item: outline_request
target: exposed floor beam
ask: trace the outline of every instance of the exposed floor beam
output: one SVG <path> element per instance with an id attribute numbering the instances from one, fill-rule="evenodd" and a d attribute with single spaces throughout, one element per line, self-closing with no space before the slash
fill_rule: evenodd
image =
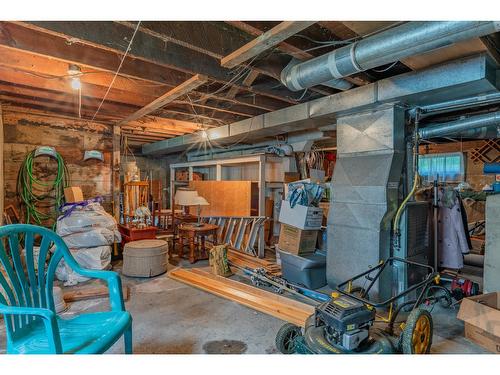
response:
<path id="1" fill-rule="evenodd" d="M 206 76 L 197 74 L 189 79 L 185 82 L 161 96 L 129 116 L 122 120 L 117 124 L 122 125 L 128 122 L 136 120 L 161 108 L 190 92 L 206 82 L 207 82 L 208 78 Z"/>
<path id="2" fill-rule="evenodd" d="M 178 44 L 170 43 L 167 49 L 164 40 L 139 31 L 136 35 L 129 54 L 130 58 L 138 59 L 191 75 L 202 74 L 218 82 L 225 83 L 233 78 L 231 70 L 220 66 L 220 61 L 212 57 Z M 130 28 L 124 25 L 112 22 L 98 21 L 89 22 L 81 21 L 64 22 L 60 21 L 38 21 L 34 22 L 24 22 L 16 24 L 70 40 L 75 40 L 80 44 L 84 44 L 114 52 L 123 53 L 127 47 L 127 43 L 123 43 L 123 39 L 131 34 Z M 258 94 L 292 103 L 287 97 L 294 94 L 283 86 L 273 90 L 263 89 L 259 90 Z M 246 90 L 254 91 L 247 88 Z"/>
<path id="3" fill-rule="evenodd" d="M 242 82 L 243 87 L 244 86 L 251 86 L 256 79 L 259 75 L 258 71 L 252 70 L 251 70 Z M 225 96 L 228 98 L 234 98 L 237 94 L 239 90 L 239 88 L 232 86 Z"/>
<path id="4" fill-rule="evenodd" d="M 489 54 L 496 62 L 500 67 L 500 32 L 491 35 L 485 36 L 484 36 L 480 38 L 482 42 L 486 47 Z"/>
<path id="5" fill-rule="evenodd" d="M 2 58 L 0 62 L 0 81 L 4 81 L 29 86 L 46 88 L 52 90 L 63 92 L 74 97 L 75 92 L 70 86 L 70 79 L 67 75 L 68 63 L 61 61 L 13 49 L 9 47 L 0 46 L 0 54 Z M 165 92 L 168 86 L 164 85 L 155 85 L 142 82 L 126 77 L 117 77 L 112 88 L 108 93 L 107 100 L 117 101 L 126 104 L 131 104 L 141 107 L 149 103 Z M 102 100 L 112 79 L 112 73 L 108 74 L 86 67 L 81 67 L 82 71 L 80 78 L 82 85 L 82 95 L 87 98 L 92 97 Z M 206 103 L 205 106 L 197 102 L 202 94 L 193 92 L 193 106 L 201 107 L 216 111 L 249 117 L 263 113 L 264 109 L 240 103 L 233 99 L 223 101 L 224 105 Z M 188 101 L 176 101 L 177 104 L 192 105 Z"/>
<path id="6" fill-rule="evenodd" d="M 117 50 L 100 48 L 74 38 L 68 38 L 46 30 L 42 30 L 32 25 L 22 23 L 0 22 L 0 45 L 10 48 L 18 52 L 30 53 L 32 55 L 14 56 L 11 61 L 17 61 L 26 70 L 30 70 L 30 66 L 41 70 L 40 73 L 44 73 L 48 69 L 55 69 L 56 65 L 58 73 L 50 73 L 51 75 L 60 76 L 67 74 L 67 68 L 70 63 L 76 64 L 92 73 L 82 77 L 82 81 L 97 84 L 101 84 L 92 80 L 102 80 L 107 77 L 108 81 L 107 87 L 119 63 L 122 51 Z M 139 63 L 135 58 L 127 57 L 124 62 L 115 82 L 117 87 L 133 91 L 141 90 L 149 93 L 143 93 L 137 96 L 152 96 L 150 101 L 159 96 L 167 90 L 174 87 L 188 79 L 191 75 L 181 72 L 144 60 Z M 268 111 L 282 108 L 293 101 L 281 98 L 277 99 L 262 95 L 258 92 L 245 88 L 244 92 L 252 96 L 239 96 L 231 101 L 246 106 L 263 109 Z M 200 97 L 212 91 L 200 89 L 194 96 Z M 211 96 L 220 100 L 228 101 L 223 95 L 212 94 Z M 41 61 L 31 56 L 42 57 L 46 60 Z M 110 95 L 116 90 L 112 89 Z M 1 56 L 6 52 L 2 51 Z"/>
<path id="7" fill-rule="evenodd" d="M 302 21 L 284 21 L 279 24 L 238 49 L 230 54 L 221 59 L 221 66 L 228 68 L 233 68 L 257 56 L 261 53 L 271 48 L 295 34 L 305 29 L 316 22 Z"/>
<path id="8" fill-rule="evenodd" d="M 285 42 L 282 42 L 277 45 L 277 49 L 295 58 L 302 60 L 306 60 L 311 59 L 315 57 L 314 55 L 299 48 L 289 43 Z M 262 35 L 265 32 L 245 22 L 239 21 L 225 21 L 230 25 L 239 29 L 251 35 L 256 36 Z M 348 81 L 357 86 L 364 85 L 369 83 L 372 81 L 367 77 L 360 78 L 358 77 L 343 77 Z M 319 88 L 311 88 L 311 90 L 316 90 L 317 93 Z"/>
<path id="9" fill-rule="evenodd" d="M 206 54 L 220 60 L 229 53 L 239 48 L 246 43 L 250 43 L 253 39 L 250 33 L 242 32 L 238 28 L 229 27 L 222 22 L 216 21 L 177 22 L 173 26 L 171 22 L 151 21 L 141 22 L 139 30 L 147 34 L 161 39 L 166 43 L 175 43 L 198 52 Z M 278 54 L 269 54 L 264 61 L 260 61 L 253 65 L 251 70 L 279 81 L 280 71 L 289 62 Z M 130 28 L 135 29 L 135 23 L 124 21 L 118 21 L 117 23 L 128 26 Z M 319 88 L 314 88 L 311 91 L 326 95 L 332 94 Z M 283 93 L 286 97 L 290 94 Z M 273 81 L 273 86 L 277 86 Z"/>
<path id="10" fill-rule="evenodd" d="M 313 55 L 307 52 L 302 51 L 301 49 L 294 46 L 286 42 L 280 42 L 277 47 L 280 51 L 286 53 L 295 57 L 299 59 L 309 59 L 313 57 Z M 263 31 L 245 22 L 239 21 L 226 21 L 226 23 L 250 35 L 258 37 L 264 33 Z"/>

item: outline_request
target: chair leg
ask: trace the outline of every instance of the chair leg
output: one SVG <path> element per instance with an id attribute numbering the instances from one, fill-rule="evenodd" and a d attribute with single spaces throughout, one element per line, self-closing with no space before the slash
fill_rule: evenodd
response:
<path id="1" fill-rule="evenodd" d="M 132 325 L 130 325 L 130 326 L 124 333 L 125 355 L 126 354 L 133 354 L 133 350 L 132 333 Z"/>

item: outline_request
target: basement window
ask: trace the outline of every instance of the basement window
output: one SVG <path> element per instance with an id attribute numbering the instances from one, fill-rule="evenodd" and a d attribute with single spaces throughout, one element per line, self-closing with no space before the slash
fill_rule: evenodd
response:
<path id="1" fill-rule="evenodd" d="M 457 152 L 452 153 L 445 153 L 421 155 L 419 157 L 419 172 L 424 181 L 432 181 L 436 179 L 440 181 L 455 182 L 459 182 L 464 181 L 464 160 L 463 153 Z"/>

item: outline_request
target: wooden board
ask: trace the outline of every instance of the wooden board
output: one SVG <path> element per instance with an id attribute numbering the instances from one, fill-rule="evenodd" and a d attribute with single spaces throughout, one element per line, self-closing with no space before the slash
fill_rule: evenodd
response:
<path id="1" fill-rule="evenodd" d="M 127 117 L 118 123 L 119 125 L 123 125 L 128 122 L 137 120 L 144 116 L 157 110 L 172 102 L 176 99 L 190 92 L 206 82 L 209 79 L 203 75 L 197 74 L 176 87 L 175 87 L 153 101 Z"/>
<path id="2" fill-rule="evenodd" d="M 82 288 L 76 288 L 63 294 L 63 299 L 67 302 L 73 302 L 83 300 L 91 299 L 109 297 L 109 290 L 107 286 L 100 286 L 102 287 Z M 127 286 L 122 286 L 123 299 L 126 301 L 129 299 L 130 292 L 130 288 Z"/>
<path id="3" fill-rule="evenodd" d="M 258 184 L 250 181 L 190 181 L 189 186 L 197 191 L 199 195 L 205 198 L 208 202 L 210 206 L 201 206 L 201 216 L 258 216 Z M 190 207 L 190 213 L 195 214 L 197 211 L 197 207 Z"/>
<path id="4" fill-rule="evenodd" d="M 237 266 L 242 267 L 246 267 L 254 269 L 260 268 L 264 268 L 267 272 L 277 276 L 281 274 L 281 267 L 273 261 L 264 258 L 264 259 L 259 258 L 248 255 L 236 250 L 232 249 L 228 249 L 227 257 L 229 261 Z"/>
<path id="5" fill-rule="evenodd" d="M 293 35 L 314 24 L 314 22 L 306 21 L 284 21 L 269 30 L 256 38 L 225 57 L 221 59 L 221 66 L 228 68 L 232 68 L 246 61 L 275 46 Z"/>
<path id="6" fill-rule="evenodd" d="M 216 295 L 236 302 L 256 310 L 299 326 L 303 327 L 307 318 L 314 313 L 314 307 L 273 293 L 269 292 L 232 280 L 222 277 L 213 275 L 208 272 L 198 269 L 185 269 L 179 268 L 169 272 L 168 276 L 173 279 L 195 287 Z"/>

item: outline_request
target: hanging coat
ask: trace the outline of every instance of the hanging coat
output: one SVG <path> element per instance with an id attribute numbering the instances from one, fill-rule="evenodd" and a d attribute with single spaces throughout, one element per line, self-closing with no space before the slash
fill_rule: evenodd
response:
<path id="1" fill-rule="evenodd" d="M 469 248 L 463 224 L 459 198 L 455 198 L 452 204 L 444 204 L 441 198 L 443 194 L 440 194 L 438 224 L 438 246 L 440 267 L 446 268 L 457 269 L 463 268 L 463 254 L 469 253 Z"/>

